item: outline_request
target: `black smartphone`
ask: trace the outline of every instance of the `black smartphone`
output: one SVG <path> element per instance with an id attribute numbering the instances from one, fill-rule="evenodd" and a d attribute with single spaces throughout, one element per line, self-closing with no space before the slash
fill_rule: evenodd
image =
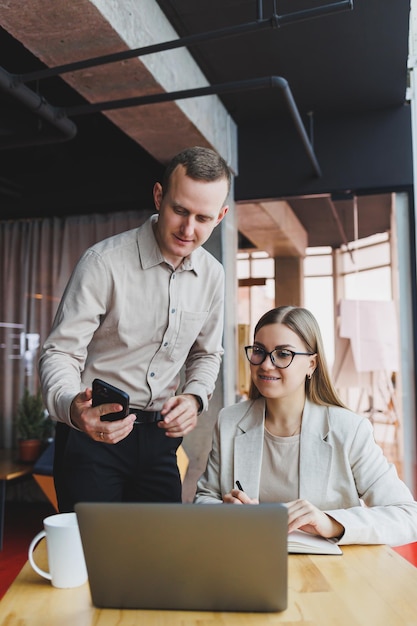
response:
<path id="1" fill-rule="evenodd" d="M 124 408 L 120 411 L 107 414 L 101 416 L 101 421 L 114 421 L 122 419 L 128 415 L 129 403 L 129 395 L 122 390 L 100 379 L 94 379 L 92 385 L 92 406 L 97 406 L 110 403 L 118 403 Z"/>

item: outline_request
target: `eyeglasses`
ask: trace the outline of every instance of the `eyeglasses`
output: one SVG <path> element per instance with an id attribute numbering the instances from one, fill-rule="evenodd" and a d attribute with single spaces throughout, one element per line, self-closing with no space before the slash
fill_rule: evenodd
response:
<path id="1" fill-rule="evenodd" d="M 269 356 L 274 366 L 281 369 L 284 369 L 290 366 L 295 356 L 300 355 L 306 355 L 311 356 L 316 353 L 310 352 L 297 352 L 284 348 L 277 348 L 270 352 L 268 352 L 264 349 L 258 346 L 246 346 L 245 349 L 246 355 L 249 361 L 253 365 L 259 365 L 263 363 L 268 356 Z"/>

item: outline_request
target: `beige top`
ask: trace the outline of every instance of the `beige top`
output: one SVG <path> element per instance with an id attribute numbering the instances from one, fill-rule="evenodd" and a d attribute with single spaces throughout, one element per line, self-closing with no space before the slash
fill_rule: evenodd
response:
<path id="1" fill-rule="evenodd" d="M 222 265 L 203 248 L 197 248 L 176 270 L 165 261 L 156 242 L 152 225 L 158 216 L 153 216 L 142 226 L 99 242 L 85 252 L 74 271 L 59 306 L 52 330 L 44 345 L 40 360 L 40 375 L 48 412 L 53 416 L 71 425 L 69 414 L 71 401 L 80 390 L 90 387 L 94 378 L 101 378 L 129 393 L 131 407 L 154 411 L 160 410 L 167 399 L 175 394 L 180 381 L 180 371 L 186 363 L 182 392 L 200 396 L 204 409 L 214 389 L 223 351 L 222 346 L 224 295 L 224 271 Z"/>
<path id="2" fill-rule="evenodd" d="M 288 437 L 282 437 L 273 435 L 265 428 L 259 492 L 259 502 L 287 502 L 292 501 L 298 498 L 299 490 L 299 452 L 300 434 Z"/>

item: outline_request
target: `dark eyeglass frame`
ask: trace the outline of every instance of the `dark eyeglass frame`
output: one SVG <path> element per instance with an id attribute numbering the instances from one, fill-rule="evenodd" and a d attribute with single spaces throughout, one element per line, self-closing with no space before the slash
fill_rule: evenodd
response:
<path id="1" fill-rule="evenodd" d="M 298 352 L 291 350 L 287 348 L 276 348 L 270 352 L 268 352 L 263 348 L 258 346 L 252 345 L 250 346 L 245 346 L 245 350 L 246 356 L 249 362 L 253 365 L 258 366 L 262 364 L 266 359 L 269 356 L 273 365 L 280 369 L 285 369 L 289 367 L 292 363 L 295 356 L 300 355 L 312 356 L 316 354 L 315 352 Z M 292 355 L 290 362 L 287 365 L 283 366 L 277 364 L 274 359 L 274 353 L 278 350 L 284 350 Z M 248 351 L 255 349 L 265 354 L 261 361 L 257 363 L 253 363 L 250 359 Z"/>

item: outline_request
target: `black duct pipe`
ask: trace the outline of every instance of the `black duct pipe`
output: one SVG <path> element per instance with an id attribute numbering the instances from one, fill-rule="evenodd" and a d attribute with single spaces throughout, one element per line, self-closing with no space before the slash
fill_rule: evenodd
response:
<path id="1" fill-rule="evenodd" d="M 287 14 L 282 16 L 275 14 L 270 18 L 262 20 L 262 5 L 258 2 L 258 13 L 260 17 L 257 21 L 192 35 L 170 41 L 93 58 L 28 73 L 16 75 L 16 79 L 23 83 L 46 78 L 95 66 L 107 64 L 131 58 L 136 58 L 150 54 L 182 47 L 195 45 L 209 40 L 232 36 L 236 36 L 258 30 L 269 28 L 277 28 L 283 25 L 315 18 L 330 14 L 353 9 L 353 0 L 341 0 L 341 1 Z"/>
<path id="2" fill-rule="evenodd" d="M 317 177 L 321 177 L 321 170 L 315 155 L 287 81 L 283 77 L 273 76 L 225 83 L 203 87 L 167 93 L 162 93 L 117 100 L 73 106 L 68 108 L 61 108 L 62 115 L 70 117 L 105 111 L 164 102 L 202 96 L 265 88 L 279 88 L 282 92 L 305 150 Z"/>
<path id="3" fill-rule="evenodd" d="M 41 96 L 33 91 L 25 85 L 19 82 L 15 81 L 15 76 L 0 67 L 0 88 L 5 92 L 20 102 L 37 116 L 50 124 L 62 134 L 61 138 L 48 138 L 39 134 L 35 143 L 44 143 L 50 141 L 65 141 L 73 138 L 76 134 L 77 128 L 73 122 L 63 115 L 60 110 L 52 106 Z M 14 148 L 18 145 L 27 145 L 27 141 L 23 139 L 17 140 L 14 138 L 11 142 Z M 0 144 L 0 148 L 10 147 L 8 140 L 1 139 Z"/>

